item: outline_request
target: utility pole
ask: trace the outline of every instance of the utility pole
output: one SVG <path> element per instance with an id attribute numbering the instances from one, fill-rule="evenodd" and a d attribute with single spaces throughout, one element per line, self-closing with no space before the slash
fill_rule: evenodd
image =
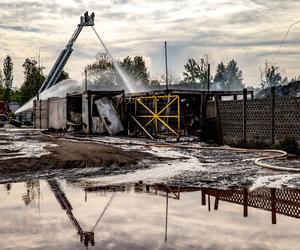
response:
<path id="1" fill-rule="evenodd" d="M 87 84 L 87 68 L 85 68 L 85 91 L 89 90 L 88 89 Z"/>
<path id="2" fill-rule="evenodd" d="M 165 62 L 166 76 L 166 92 L 168 92 L 168 65 L 167 50 L 167 43 L 165 40 Z"/>
<path id="3" fill-rule="evenodd" d="M 209 92 L 210 88 L 210 63 L 208 63 L 207 74 L 207 89 Z"/>
<path id="4" fill-rule="evenodd" d="M 38 55 L 38 70 L 39 74 L 38 75 L 38 81 L 40 81 L 41 72 L 40 59 L 40 52 L 41 48 L 39 48 Z M 39 100 L 39 90 L 37 93 L 37 100 Z"/>

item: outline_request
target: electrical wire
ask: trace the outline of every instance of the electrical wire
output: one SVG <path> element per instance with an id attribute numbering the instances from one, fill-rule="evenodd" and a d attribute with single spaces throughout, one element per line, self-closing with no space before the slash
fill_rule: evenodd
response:
<path id="1" fill-rule="evenodd" d="M 300 23 L 300 21 L 298 21 L 296 22 L 291 24 L 288 29 L 283 39 L 280 44 L 279 48 L 278 49 L 274 55 L 271 61 L 271 65 L 275 59 L 278 55 L 288 35 L 292 27 L 297 24 Z"/>
<path id="2" fill-rule="evenodd" d="M 105 207 L 98 219 L 94 226 L 95 227 L 93 227 L 91 232 L 95 232 L 94 231 L 96 228 L 98 224 L 102 218 L 106 211 L 112 201 L 116 194 L 117 193 L 113 193 L 113 194 L 108 202 Z"/>

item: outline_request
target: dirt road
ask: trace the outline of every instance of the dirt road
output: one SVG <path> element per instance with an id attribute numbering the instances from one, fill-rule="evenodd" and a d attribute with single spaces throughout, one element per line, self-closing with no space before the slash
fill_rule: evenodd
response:
<path id="1" fill-rule="evenodd" d="M 149 183 L 167 183 L 171 185 L 187 186 L 232 188 L 243 187 L 259 187 L 263 186 L 278 187 L 286 186 L 295 188 L 300 186 L 300 174 L 285 172 L 274 171 L 256 166 L 254 160 L 262 156 L 262 153 L 244 153 L 218 148 L 208 148 L 200 142 L 181 141 L 176 143 L 161 141 L 156 141 L 137 138 L 102 136 L 98 137 L 63 134 L 53 134 L 46 135 L 36 130 L 26 130 L 0 130 L 0 183 L 6 183 L 38 179 L 61 178 L 71 180 L 78 180 L 84 183 L 88 182 L 90 186 L 130 183 L 141 181 Z M 287 159 L 273 162 L 273 164 L 300 168 L 300 161 Z"/>
<path id="2" fill-rule="evenodd" d="M 131 152 L 110 145 L 64 140 L 58 138 L 45 136 L 39 130 L 2 130 L 0 133 L 0 176 L 16 175 L 20 173 L 25 175 L 35 171 L 44 172 L 46 171 L 51 172 L 60 169 L 61 171 L 71 169 L 97 168 L 108 173 L 108 167 L 111 174 L 115 171 L 121 172 L 134 170 L 135 166 L 145 159 L 152 156 L 144 152 Z M 143 166 L 139 165 L 139 168 L 146 168 L 146 165 Z"/>

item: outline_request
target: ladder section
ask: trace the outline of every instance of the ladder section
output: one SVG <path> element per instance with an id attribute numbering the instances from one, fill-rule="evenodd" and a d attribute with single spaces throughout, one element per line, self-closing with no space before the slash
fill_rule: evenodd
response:
<path id="1" fill-rule="evenodd" d="M 94 18 L 95 16 L 93 12 L 90 16 L 86 11 L 82 17 L 81 15 L 80 22 L 77 27 L 67 45 L 65 49 L 62 50 L 54 65 L 53 66 L 44 82 L 39 90 L 39 94 L 40 93 L 56 84 L 57 81 L 59 77 L 73 50 L 72 48 L 81 31 L 84 26 L 93 26 L 94 24 Z"/>

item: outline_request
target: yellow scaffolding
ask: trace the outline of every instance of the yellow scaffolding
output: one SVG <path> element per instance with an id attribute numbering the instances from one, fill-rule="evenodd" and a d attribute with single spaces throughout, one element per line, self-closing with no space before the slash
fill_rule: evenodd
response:
<path id="1" fill-rule="evenodd" d="M 166 96 L 143 96 L 135 98 L 135 116 L 147 131 L 151 124 L 153 125 L 152 130 L 157 137 L 170 136 L 176 136 L 178 139 L 180 136 L 180 97 L 177 95 L 168 95 Z M 142 113 L 146 111 L 146 115 Z M 150 135 L 152 133 L 149 131 Z"/>

